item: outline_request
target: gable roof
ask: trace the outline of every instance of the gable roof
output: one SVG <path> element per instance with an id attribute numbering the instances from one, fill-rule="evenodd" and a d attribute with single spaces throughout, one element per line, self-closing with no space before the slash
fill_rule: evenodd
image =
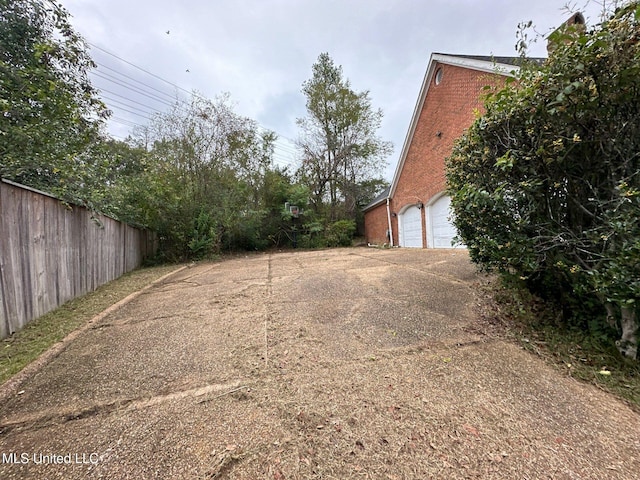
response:
<path id="1" fill-rule="evenodd" d="M 541 58 L 528 58 L 524 60 L 520 57 L 504 57 L 469 55 L 432 53 L 428 65 L 414 110 L 410 124 L 400 155 L 389 191 L 389 198 L 393 197 L 400 177 L 409 148 L 413 138 L 428 90 L 435 72 L 437 63 L 445 64 L 512 77 L 516 75 L 524 61 L 530 61 L 536 64 L 541 64 L 547 59 Z"/>
<path id="2" fill-rule="evenodd" d="M 386 188 L 368 204 L 368 205 L 363 208 L 363 211 L 366 211 L 384 202 L 389 197 L 390 187 L 390 186 Z"/>

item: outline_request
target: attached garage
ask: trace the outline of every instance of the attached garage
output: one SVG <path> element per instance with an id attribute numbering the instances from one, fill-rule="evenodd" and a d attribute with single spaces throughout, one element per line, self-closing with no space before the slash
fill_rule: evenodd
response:
<path id="1" fill-rule="evenodd" d="M 450 218 L 450 198 L 445 195 L 447 186 L 446 181 L 445 160 L 451 153 L 455 139 L 459 138 L 483 110 L 486 85 L 501 89 L 508 77 L 513 77 L 521 62 L 519 57 L 507 57 L 448 55 L 435 53 L 431 56 L 389 190 L 365 210 L 366 239 L 372 244 L 384 244 L 388 241 L 391 246 L 439 248 L 452 248 L 451 242 L 457 234 Z M 532 59 L 537 63 L 544 59 Z M 425 204 L 421 210 L 416 207 Z"/>
<path id="2" fill-rule="evenodd" d="M 439 248 L 452 248 L 451 242 L 456 236 L 455 228 L 450 220 L 450 198 L 444 195 L 447 187 L 445 167 L 445 159 L 450 155 L 455 139 L 459 138 L 483 109 L 486 85 L 501 89 L 508 77 L 513 77 L 523 59 L 516 57 L 507 57 L 452 55 L 435 53 L 431 55 L 420 90 L 407 135 L 388 191 L 365 211 L 366 236 L 369 243 L 378 244 L 389 242 L 392 246 Z M 542 64 L 545 59 L 531 59 Z M 417 206 L 422 204 L 424 208 L 420 211 Z"/>
<path id="3" fill-rule="evenodd" d="M 399 243 L 401 247 L 423 248 L 422 233 L 422 212 L 416 205 L 407 207 L 403 212 L 399 214 Z"/>
<path id="4" fill-rule="evenodd" d="M 452 201 L 448 195 L 441 196 L 427 208 L 427 216 L 428 220 L 427 224 L 428 230 L 428 247 L 433 248 L 454 248 L 452 242 L 457 233 L 454 225 L 451 220 L 452 214 L 450 205 Z"/>

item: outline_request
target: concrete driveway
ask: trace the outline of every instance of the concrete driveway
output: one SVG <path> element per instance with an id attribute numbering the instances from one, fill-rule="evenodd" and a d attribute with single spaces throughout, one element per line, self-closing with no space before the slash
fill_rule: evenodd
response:
<path id="1" fill-rule="evenodd" d="M 581 384 L 515 346 L 474 329 L 478 303 L 473 286 L 478 279 L 464 251 L 380 250 L 359 248 L 322 251 L 255 255 L 187 268 L 149 289 L 130 302 L 95 321 L 65 344 L 61 352 L 11 390 L 3 387 L 7 399 L 0 408 L 0 478 L 131 479 L 219 478 L 242 479 L 364 479 L 484 478 L 637 479 L 640 471 L 640 417 L 619 401 L 593 387 Z"/>

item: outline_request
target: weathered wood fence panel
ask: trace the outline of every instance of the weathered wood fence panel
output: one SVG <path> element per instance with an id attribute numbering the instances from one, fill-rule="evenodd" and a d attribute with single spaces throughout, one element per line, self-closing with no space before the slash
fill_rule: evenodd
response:
<path id="1" fill-rule="evenodd" d="M 105 216 L 93 214 L 83 207 L 65 205 L 54 197 L 14 183 L 0 180 L 0 339 L 20 329 L 28 322 L 74 298 L 89 292 L 139 266 L 145 258 L 154 254 L 158 245 L 154 233 L 129 226 Z"/>

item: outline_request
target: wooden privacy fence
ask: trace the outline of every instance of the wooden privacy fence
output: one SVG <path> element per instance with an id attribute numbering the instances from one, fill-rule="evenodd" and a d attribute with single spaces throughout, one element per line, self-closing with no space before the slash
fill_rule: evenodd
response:
<path id="1" fill-rule="evenodd" d="M 105 216 L 92 213 L 84 207 L 66 205 L 56 198 L 41 192 L 1 179 L 0 184 L 0 338 L 4 338 L 23 327 L 26 323 L 54 309 L 69 300 L 89 292 L 104 284 L 141 265 L 143 259 L 155 253 L 157 246 L 155 233 L 132 227 Z"/>

